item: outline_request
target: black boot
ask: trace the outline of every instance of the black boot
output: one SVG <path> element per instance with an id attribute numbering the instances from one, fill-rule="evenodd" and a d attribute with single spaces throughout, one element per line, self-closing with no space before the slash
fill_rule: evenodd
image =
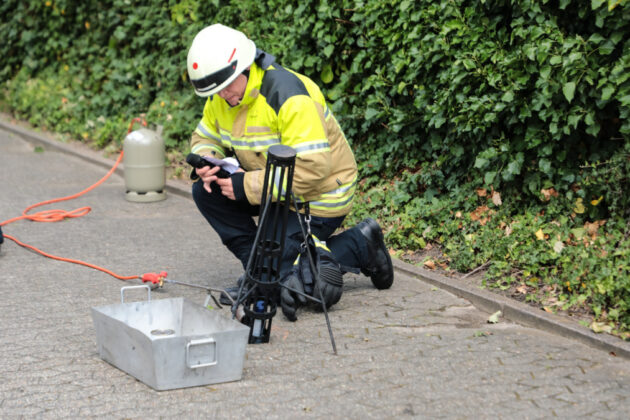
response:
<path id="1" fill-rule="evenodd" d="M 220 303 L 227 306 L 231 306 L 237 299 L 240 286 L 245 278 L 245 273 L 238 278 L 236 286 L 228 287 L 224 289 L 224 292 L 221 292 L 219 299 Z M 229 298 L 225 293 L 226 291 L 229 295 Z"/>
<path id="2" fill-rule="evenodd" d="M 219 298 L 219 302 L 223 305 L 230 306 L 235 302 L 238 297 L 238 293 L 240 286 L 231 286 L 233 287 L 228 287 L 224 289 L 221 293 Z M 228 293 L 229 297 L 225 294 Z M 231 296 L 231 301 L 230 299 Z"/>
<path id="3" fill-rule="evenodd" d="M 373 218 L 367 218 L 358 224 L 357 227 L 366 239 L 368 254 L 368 265 L 360 270 L 362 273 L 370 278 L 374 286 L 378 289 L 386 289 L 390 288 L 394 281 L 393 265 L 387 248 L 384 242 L 382 230 L 378 223 Z"/>

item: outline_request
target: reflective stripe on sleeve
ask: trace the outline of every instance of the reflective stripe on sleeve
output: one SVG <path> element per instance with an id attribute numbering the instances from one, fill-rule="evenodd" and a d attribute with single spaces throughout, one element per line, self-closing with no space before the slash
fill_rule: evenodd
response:
<path id="1" fill-rule="evenodd" d="M 195 131 L 202 137 L 205 138 L 209 138 L 220 142 L 220 138 L 215 135 L 214 135 L 200 122 L 197 127 Z"/>
<path id="2" fill-rule="evenodd" d="M 336 189 L 326 193 L 322 194 L 318 200 L 310 202 L 311 208 L 317 208 L 323 210 L 330 210 L 332 209 L 339 210 L 350 205 L 353 201 L 356 188 L 357 180 L 356 175 L 352 182 L 343 185 Z"/>
<path id="3" fill-rule="evenodd" d="M 191 152 L 197 154 L 201 154 L 200 151 L 204 149 L 210 149 L 212 153 L 217 154 L 221 156 L 224 156 L 224 152 L 222 148 L 219 146 L 215 144 L 209 143 L 205 144 L 198 144 L 191 148 Z"/>
<path id="4" fill-rule="evenodd" d="M 293 147 L 298 155 L 303 155 L 315 152 L 330 151 L 330 146 L 327 140 L 322 141 L 318 140 L 319 141 L 305 142 L 300 144 Z"/>

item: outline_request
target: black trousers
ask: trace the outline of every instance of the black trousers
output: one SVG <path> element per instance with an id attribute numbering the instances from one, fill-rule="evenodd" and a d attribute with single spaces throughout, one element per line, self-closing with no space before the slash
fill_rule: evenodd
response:
<path id="1" fill-rule="evenodd" d="M 255 238 L 257 226 L 252 217 L 259 215 L 259 206 L 253 206 L 248 203 L 237 202 L 222 195 L 218 185 L 212 184 L 212 193 L 208 193 L 203 187 L 203 183 L 199 181 L 194 183 L 192 187 L 193 198 L 199 210 L 221 238 L 222 242 L 241 262 L 245 269 Z M 310 224 L 312 233 L 320 240 L 325 242 L 339 264 L 355 271 L 368 265 L 368 252 L 365 238 L 356 227 L 344 231 L 337 235 L 332 235 L 344 220 L 345 216 L 332 218 L 328 218 L 312 216 Z M 291 267 L 297 256 L 302 239 L 298 215 L 294 212 L 289 212 L 280 272 L 281 276 Z"/>

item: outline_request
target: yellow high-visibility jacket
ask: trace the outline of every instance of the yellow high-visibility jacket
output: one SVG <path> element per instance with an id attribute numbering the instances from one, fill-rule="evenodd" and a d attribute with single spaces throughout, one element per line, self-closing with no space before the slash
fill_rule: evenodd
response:
<path id="1" fill-rule="evenodd" d="M 249 204 L 260 205 L 263 187 L 267 150 L 271 145 L 282 144 L 295 148 L 297 155 L 293 183 L 293 191 L 299 201 L 310 203 L 311 214 L 324 217 L 333 217 L 345 215 L 350 211 L 357 182 L 357 167 L 353 153 L 338 123 L 327 105 L 324 97 L 317 85 L 310 79 L 278 65 L 267 57 L 267 64 L 258 59 L 251 65 L 246 89 L 242 102 L 234 108 L 216 94 L 208 99 L 204 107 L 203 116 L 191 138 L 191 152 L 202 155 L 213 155 L 218 158 L 235 155 L 245 172 L 242 187 Z"/>

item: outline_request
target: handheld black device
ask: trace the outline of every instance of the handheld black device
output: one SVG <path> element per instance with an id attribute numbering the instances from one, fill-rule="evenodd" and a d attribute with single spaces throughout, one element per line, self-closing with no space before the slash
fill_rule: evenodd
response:
<path id="1" fill-rule="evenodd" d="M 207 166 L 211 167 L 217 166 L 212 163 L 208 161 L 201 156 L 193 153 L 189 153 L 186 158 L 186 162 L 195 168 L 199 169 Z M 215 174 L 219 178 L 229 178 L 231 174 L 222 168 Z"/>

